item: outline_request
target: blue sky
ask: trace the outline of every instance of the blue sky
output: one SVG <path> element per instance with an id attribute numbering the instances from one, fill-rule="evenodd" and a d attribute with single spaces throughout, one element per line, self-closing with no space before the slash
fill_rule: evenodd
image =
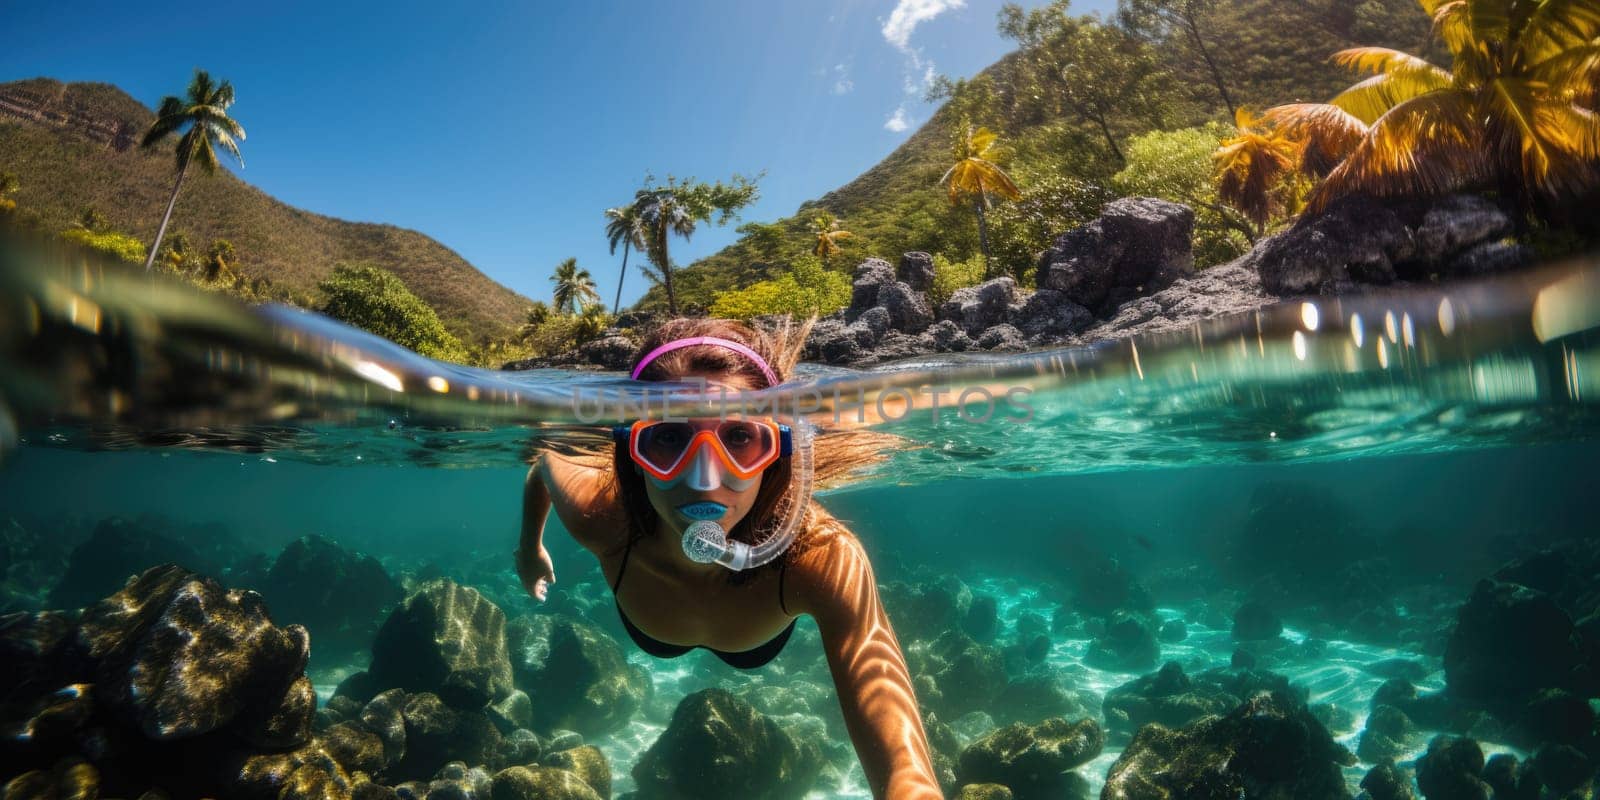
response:
<path id="1" fill-rule="evenodd" d="M 392 223 L 422 231 L 455 250 L 493 278 L 532 298 L 548 300 L 553 265 L 569 255 L 592 273 L 608 306 L 614 296 L 620 257 L 607 253 L 602 211 L 629 200 L 647 172 L 712 179 L 765 170 L 760 199 L 742 218 L 771 221 L 865 171 L 905 140 L 932 112 L 920 98 L 929 71 L 968 77 L 1011 49 L 994 28 L 1001 0 L 691 0 L 685 2 L 483 3 L 467 11 L 439 2 L 218 4 L 2 3 L 0 12 L 8 46 L 0 49 L 0 81 L 38 76 L 115 83 L 152 108 L 165 94 L 180 94 L 197 65 L 236 85 L 235 115 L 247 129 L 243 178 L 289 204 L 344 219 Z M 689 244 L 674 240 L 674 262 L 687 263 L 736 239 L 735 225 L 702 228 Z M 622 304 L 636 300 L 646 285 L 631 265 Z M 1107 9 L 1113 0 L 1092 0 L 1074 5 L 1079 13 Z"/>

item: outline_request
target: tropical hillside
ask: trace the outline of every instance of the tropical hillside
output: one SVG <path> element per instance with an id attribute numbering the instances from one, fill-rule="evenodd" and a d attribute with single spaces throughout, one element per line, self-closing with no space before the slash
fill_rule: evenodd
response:
<path id="1" fill-rule="evenodd" d="M 1382 46 L 1448 60 L 1431 36 L 1429 19 L 1414 0 L 1243 0 L 1234 2 L 1123 2 L 1123 9 L 1135 13 L 1151 6 L 1196 8 L 1205 54 L 1193 47 L 1184 25 L 1145 25 L 1135 46 L 1102 31 L 1084 30 L 1078 60 L 1079 84 L 1103 87 L 1101 93 L 1050 97 L 1036 90 L 1038 70 L 1028 62 L 1027 46 L 1048 35 L 1027 13 L 1053 10 L 1025 2 L 1015 18 L 996 22 L 1020 47 L 970 81 L 944 82 L 940 109 L 893 153 L 854 180 L 775 222 L 746 224 L 741 241 L 675 272 L 678 304 L 711 308 L 720 293 L 783 273 L 787 264 L 814 251 L 816 216 L 825 211 L 851 234 L 828 264 L 844 270 L 868 256 L 893 258 L 911 249 L 932 252 L 955 264 L 977 256 L 979 245 L 971 204 L 952 204 L 939 180 L 951 164 L 952 130 L 961 114 L 999 134 L 1002 164 L 1023 192 L 1021 203 L 996 203 L 989 221 L 995 267 L 1027 281 L 1034 257 L 1048 246 L 1050 237 L 1093 217 L 1105 200 L 1126 194 L 1154 194 L 1192 203 L 1190 175 L 1171 173 L 1197 151 L 1209 155 L 1232 131 L 1233 114 L 1213 78 L 1219 74 L 1232 106 L 1259 110 L 1287 102 L 1322 102 L 1353 82 L 1351 72 L 1329 60 L 1331 53 L 1356 46 Z M 1212 219 L 1202 208 L 1196 235 L 1197 259 L 1215 264 L 1239 254 L 1250 244 L 1235 221 Z M 643 308 L 666 305 L 659 285 L 639 303 Z M 1074 15 L 1067 3 L 1055 4 L 1062 16 Z M 1140 140 L 1153 131 L 1172 135 Z"/>
<path id="2" fill-rule="evenodd" d="M 506 337 L 520 321 L 531 302 L 487 277 L 456 253 L 424 234 L 390 225 L 344 221 L 288 206 L 219 168 L 213 177 L 187 179 L 162 245 L 165 251 L 175 240 L 197 251 L 225 254 L 226 267 L 259 296 L 322 308 L 328 292 L 323 287 L 339 264 L 373 264 L 391 272 L 434 310 L 450 333 L 468 343 Z M 114 85 L 91 83 L 66 84 L 43 78 L 0 85 L 0 171 L 12 176 L 16 190 L 6 193 L 21 224 L 51 233 L 77 228 L 86 237 L 145 243 L 153 238 L 174 186 L 172 146 L 144 149 L 137 145 L 157 116 Z M 144 261 L 143 253 L 134 248 L 128 260 Z"/>

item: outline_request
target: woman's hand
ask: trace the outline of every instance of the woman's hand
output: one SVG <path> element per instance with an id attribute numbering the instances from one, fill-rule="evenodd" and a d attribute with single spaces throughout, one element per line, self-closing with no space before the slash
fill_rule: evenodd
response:
<path id="1" fill-rule="evenodd" d="M 521 547 L 515 552 L 517 572 L 526 591 L 539 602 L 545 602 L 547 598 L 548 588 L 555 580 L 551 558 L 546 548 L 541 543 L 533 553 Z"/>

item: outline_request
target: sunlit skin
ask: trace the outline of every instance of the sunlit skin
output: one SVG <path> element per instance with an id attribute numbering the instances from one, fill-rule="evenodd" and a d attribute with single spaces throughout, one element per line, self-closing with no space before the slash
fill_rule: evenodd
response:
<path id="1" fill-rule="evenodd" d="M 691 562 L 680 547 L 681 533 L 692 522 L 675 510 L 686 502 L 713 501 L 730 507 L 721 524 L 730 529 L 750 511 L 759 490 L 759 477 L 742 490 L 722 486 L 716 464 L 694 464 L 690 477 L 667 489 L 646 478 L 648 497 L 662 519 L 657 535 L 635 543 L 616 602 L 641 631 L 664 642 L 738 652 L 758 647 L 781 632 L 796 614 L 808 614 L 816 620 L 849 733 L 874 797 L 901 800 L 942 798 L 903 653 L 879 599 L 872 567 L 858 542 L 846 535 L 828 537 L 828 543 L 809 550 L 787 567 L 780 606 L 777 575 L 769 572 L 739 587 L 727 584 L 725 566 Z M 578 543 L 597 556 L 609 586 L 615 582 L 628 529 L 623 508 L 607 473 L 549 453 L 535 463 L 525 483 L 523 527 L 517 567 L 527 591 L 542 602 L 556 577 L 541 539 L 545 520 L 551 507 Z M 710 378 L 712 384 L 734 389 L 747 388 Z M 843 527 L 825 514 L 822 524 Z"/>

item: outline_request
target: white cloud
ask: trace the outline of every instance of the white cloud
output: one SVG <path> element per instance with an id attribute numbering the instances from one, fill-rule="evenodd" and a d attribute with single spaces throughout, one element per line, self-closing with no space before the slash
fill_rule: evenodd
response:
<path id="1" fill-rule="evenodd" d="M 833 71 L 836 79 L 831 92 L 836 95 L 844 95 L 854 90 L 854 84 L 850 77 L 848 65 L 843 63 L 835 65 Z"/>
<path id="2" fill-rule="evenodd" d="M 882 27 L 882 34 L 888 43 L 903 54 L 906 59 L 902 85 L 905 96 L 921 98 L 932 84 L 937 72 L 932 59 L 924 57 L 922 51 L 911 44 L 912 35 L 919 25 L 934 19 L 947 11 L 964 8 L 967 0 L 899 0 Z M 908 101 L 901 103 L 883 127 L 897 133 L 908 129 L 911 123 L 907 111 Z"/>
<path id="3" fill-rule="evenodd" d="M 932 20 L 947 10 L 956 9 L 965 7 L 965 0 L 899 0 L 882 29 L 882 34 L 889 43 L 900 50 L 909 52 L 911 35 L 919 24 Z"/>
<path id="4" fill-rule="evenodd" d="M 884 124 L 885 129 L 892 132 L 902 132 L 906 130 L 910 127 L 911 121 L 908 116 L 906 108 L 902 105 L 896 109 L 893 115 Z"/>

